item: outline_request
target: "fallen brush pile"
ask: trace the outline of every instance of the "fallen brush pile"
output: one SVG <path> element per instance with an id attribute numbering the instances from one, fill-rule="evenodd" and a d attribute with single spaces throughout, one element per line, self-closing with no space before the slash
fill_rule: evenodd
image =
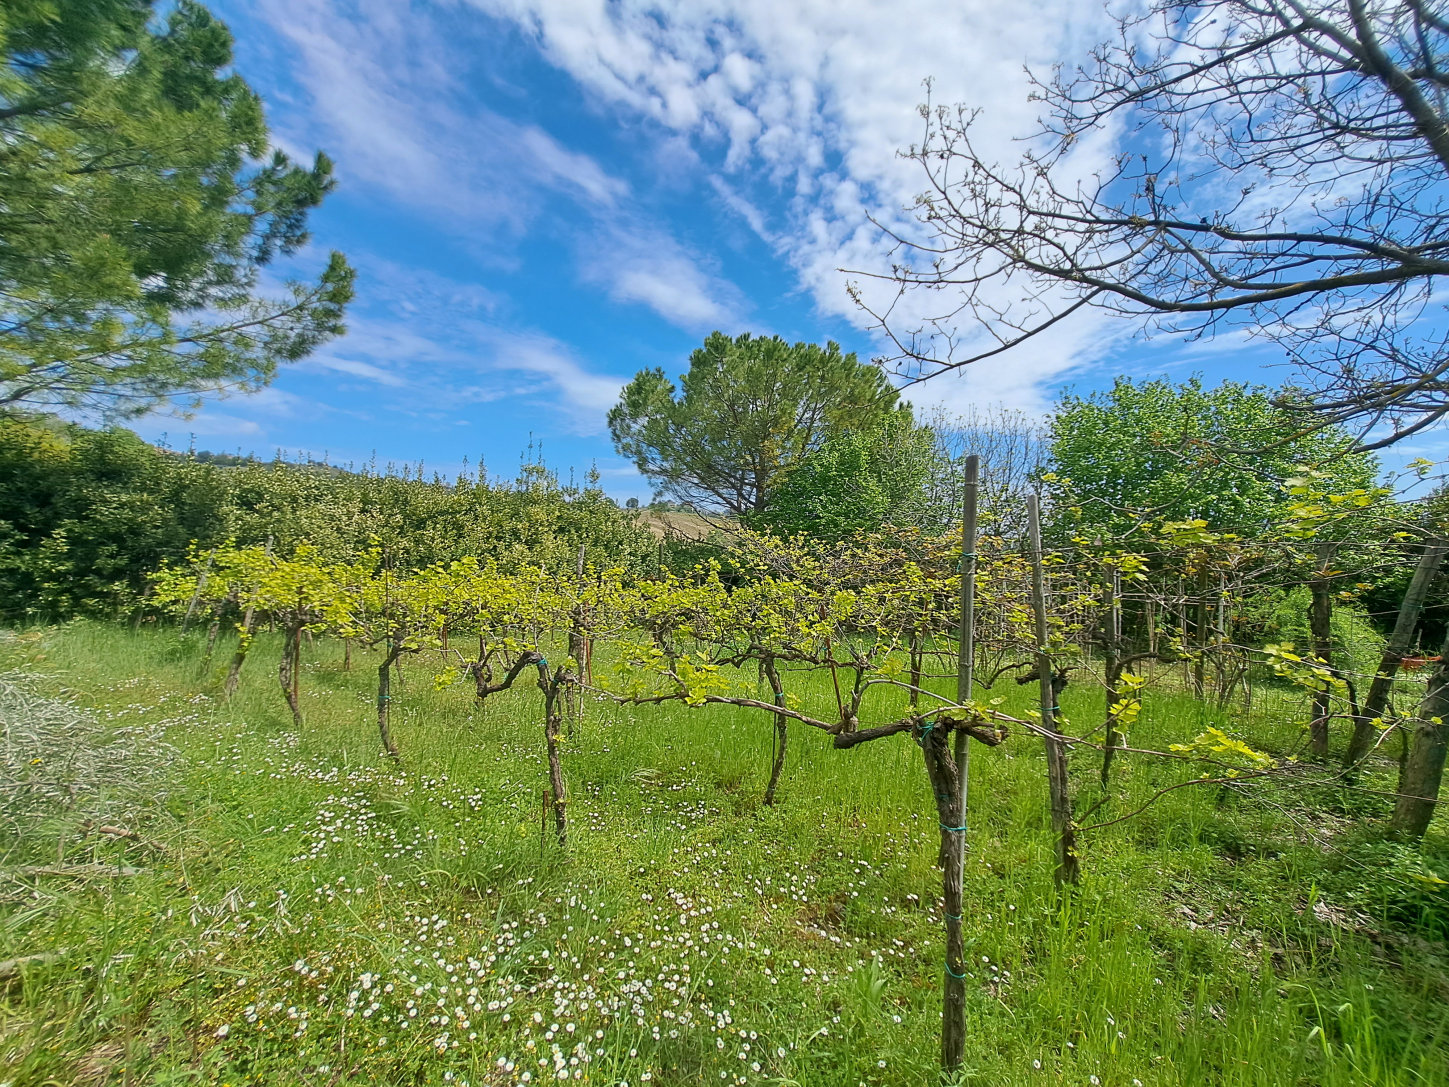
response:
<path id="1" fill-rule="evenodd" d="M 83 879 L 103 875 L 133 874 L 123 866 L 103 864 L 86 845 L 105 840 L 143 842 L 138 828 L 152 821 L 159 801 L 165 798 L 167 768 L 177 755 L 175 749 L 164 741 L 162 725 L 116 726 L 69 702 L 37 693 L 37 676 L 0 672 L 0 871 L 7 896 L 17 889 L 12 884 L 42 876 Z"/>

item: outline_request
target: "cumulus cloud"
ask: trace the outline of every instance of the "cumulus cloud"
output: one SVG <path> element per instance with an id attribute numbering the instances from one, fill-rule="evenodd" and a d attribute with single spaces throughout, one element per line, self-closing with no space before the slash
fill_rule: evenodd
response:
<path id="1" fill-rule="evenodd" d="M 842 268 L 879 273 L 889 267 L 885 244 L 870 218 L 910 230 L 904 208 L 924 185 L 917 166 L 896 153 L 921 138 L 925 78 L 933 80 L 932 99 L 984 107 L 975 132 L 979 146 L 1010 160 L 1020 151 L 1015 139 L 1033 130 L 1035 115 L 1023 67 L 1047 68 L 1062 56 L 1078 53 L 1101 34 L 1099 7 L 1066 0 L 1012 6 L 984 0 L 942 5 L 936 0 L 903 0 L 887 5 L 861 0 L 695 0 L 688 5 L 646 0 L 469 0 L 475 8 L 523 27 L 549 59 L 609 105 L 653 120 L 664 138 L 687 139 L 704 161 L 717 196 L 792 266 L 822 312 L 868 326 L 870 322 L 848 299 Z M 1098 356 L 1106 332 L 1099 323 L 1078 322 L 1075 337 L 1060 333 L 1044 348 L 1012 355 L 1010 365 L 982 366 L 965 380 L 976 392 L 1030 403 L 1034 387 Z M 937 299 L 906 298 L 896 304 L 896 316 L 906 322 L 926 316 Z M 1111 147 L 1110 135 L 1081 157 L 1080 168 L 1088 173 Z M 869 298 L 885 303 L 887 288 L 866 278 L 860 283 Z M 968 323 L 959 331 L 974 342 L 987 343 L 991 334 Z"/>

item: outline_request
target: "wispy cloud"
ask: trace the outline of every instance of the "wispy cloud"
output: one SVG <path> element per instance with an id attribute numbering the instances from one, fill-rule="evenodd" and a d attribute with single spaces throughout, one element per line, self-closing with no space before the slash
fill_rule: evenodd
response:
<path id="1" fill-rule="evenodd" d="M 493 297 L 433 272 L 362 257 L 359 278 L 369 286 L 374 301 L 367 314 L 351 319 L 347 337 L 324 347 L 304 365 L 354 377 L 364 384 L 386 389 L 385 410 L 421 417 L 453 418 L 470 406 L 508 399 L 520 399 L 560 420 L 573 433 L 601 433 L 605 411 L 617 400 L 623 379 L 595 372 L 566 345 L 538 331 L 502 323 L 493 317 Z"/>
<path id="2" fill-rule="evenodd" d="M 535 223 L 548 223 L 578 236 L 627 240 L 634 259 L 615 276 L 592 275 L 593 253 L 581 254 L 584 282 L 605 287 L 615 300 L 644 304 L 672 322 L 694 329 L 737 302 L 739 292 L 699 266 L 700 262 L 639 209 L 628 182 L 605 169 L 594 157 L 566 146 L 536 124 L 522 123 L 487 107 L 465 75 L 470 64 L 465 45 L 449 39 L 441 11 L 414 10 L 381 0 L 261 0 L 258 11 L 297 54 L 293 71 L 311 107 L 289 113 L 282 129 L 289 144 L 327 146 L 337 160 L 341 177 L 447 224 L 487 263 L 500 260 L 498 241 L 522 239 Z M 663 291 L 640 251 L 647 245 L 678 289 Z"/>
<path id="3" fill-rule="evenodd" d="M 1019 152 L 1014 138 L 1032 130 L 1035 112 L 1022 66 L 1044 68 L 1099 36 L 1099 6 L 1059 0 L 1017 6 L 978 0 L 943 6 L 936 0 L 902 0 L 888 5 L 852 0 L 821 4 L 750 0 L 709 0 L 687 5 L 631 0 L 606 3 L 571 0 L 467 0 L 482 12 L 513 21 L 534 37 L 546 56 L 606 103 L 657 123 L 661 140 L 687 139 L 701 157 L 717 196 L 791 266 L 822 312 L 867 326 L 869 321 L 848 299 L 841 267 L 878 272 L 889 269 L 887 246 L 870 219 L 910 229 L 902 209 L 923 186 L 919 168 L 896 154 L 920 138 L 923 79 L 934 79 L 933 100 L 985 106 L 975 134 L 981 147 L 1008 160 Z M 1100 351 L 1104 328 L 1083 325 L 1077 338 L 1057 334 L 1046 351 L 984 367 L 968 383 L 1025 403 L 1035 386 L 1059 376 Z M 896 302 L 896 317 L 908 324 L 940 303 L 940 295 Z M 987 330 L 967 322 L 955 331 L 969 343 L 990 343 Z M 1081 158 L 1084 172 L 1112 147 L 1109 137 Z M 867 293 L 887 289 L 866 280 Z"/>
<path id="4" fill-rule="evenodd" d="M 615 301 L 644 305 L 669 322 L 687 331 L 704 333 L 733 325 L 747 308 L 743 295 L 731 284 L 705 270 L 701 263 L 667 235 L 642 227 L 636 233 L 622 227 L 609 232 L 583 247 L 580 257 L 580 276 L 584 281 L 602 286 Z"/>
<path id="5" fill-rule="evenodd" d="M 395 387 L 406 386 L 406 380 L 396 372 L 367 362 L 324 354 L 314 359 L 314 364 L 323 368 L 359 377 L 383 385 Z"/>

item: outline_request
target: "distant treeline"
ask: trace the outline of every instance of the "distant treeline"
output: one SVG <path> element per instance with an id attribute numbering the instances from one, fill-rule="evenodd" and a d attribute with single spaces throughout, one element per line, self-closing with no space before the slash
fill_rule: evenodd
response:
<path id="1" fill-rule="evenodd" d="M 474 476 L 421 478 L 411 471 L 344 470 L 335 466 L 168 452 L 123 429 L 91 430 L 42 419 L 0 419 L 0 619 L 61 619 L 76 615 L 117 616 L 134 607 L 147 592 L 147 575 L 164 563 L 184 560 L 193 546 L 202 550 L 224 543 L 271 545 L 286 555 L 303 541 L 340 560 L 377 544 L 402 567 L 418 568 L 468 555 L 494 558 L 502 564 L 555 567 L 576 562 L 580 544 L 587 547 L 591 561 L 635 568 L 658 561 L 660 542 L 628 511 L 622 510 L 589 479 L 583 486 L 562 483 L 543 465 L 525 463 L 515 480 L 504 483 Z"/>

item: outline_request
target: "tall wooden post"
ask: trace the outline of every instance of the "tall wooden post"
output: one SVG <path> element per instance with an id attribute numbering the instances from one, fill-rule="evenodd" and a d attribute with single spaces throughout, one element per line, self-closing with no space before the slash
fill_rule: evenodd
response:
<path id="1" fill-rule="evenodd" d="M 925 730 L 921 737 L 928 775 L 937 794 L 946 935 L 945 973 L 942 996 L 942 1068 L 948 1073 L 954 1072 L 963 1061 L 966 1020 L 965 951 L 963 928 L 964 860 L 966 847 L 969 756 L 969 735 L 958 727 L 950 756 L 942 739 Z M 972 696 L 974 656 L 974 611 L 979 485 L 979 457 L 973 453 L 966 458 L 964 469 L 962 541 L 956 703 L 965 704 Z"/>
<path id="2" fill-rule="evenodd" d="M 1046 750 L 1051 817 L 1056 840 L 1057 864 L 1053 875 L 1058 885 L 1079 883 L 1079 865 L 1076 853 L 1064 739 L 1056 730 L 1057 692 L 1048 645 L 1049 641 L 1040 524 L 1039 497 L 1031 494 L 1028 498 L 1030 557 L 1032 573 L 1032 602 L 1034 615 L 1040 715 Z"/>
<path id="3" fill-rule="evenodd" d="M 1332 541 L 1321 541 L 1316 548 L 1316 568 L 1311 586 L 1311 599 L 1309 611 L 1309 624 L 1313 655 L 1326 666 L 1332 667 L 1331 619 L 1332 615 L 1331 579 L 1330 572 L 1335 546 Z M 1326 684 L 1323 689 L 1314 693 L 1309 731 L 1310 752 L 1319 759 L 1327 758 L 1329 747 L 1330 693 Z"/>
<path id="4" fill-rule="evenodd" d="M 964 475 L 960 599 L 960 615 L 958 632 L 957 703 L 964 704 L 971 699 L 974 675 L 974 608 L 977 561 L 976 548 L 978 528 L 979 474 L 979 455 L 971 454 L 966 458 Z M 967 811 L 969 793 L 969 756 L 968 735 L 963 731 L 957 731 L 954 743 L 954 756 L 960 776 L 959 792 L 963 821 Z M 959 835 L 964 847 L 965 832 Z"/>
<path id="5" fill-rule="evenodd" d="M 1120 700 L 1120 683 L 1122 672 L 1122 620 L 1120 567 L 1116 561 L 1109 561 L 1105 589 L 1104 681 L 1106 701 L 1106 733 L 1101 774 L 1101 787 L 1107 789 L 1111 764 L 1117 747 L 1121 745 L 1123 739 L 1117 729 L 1117 714 L 1115 708 Z"/>

